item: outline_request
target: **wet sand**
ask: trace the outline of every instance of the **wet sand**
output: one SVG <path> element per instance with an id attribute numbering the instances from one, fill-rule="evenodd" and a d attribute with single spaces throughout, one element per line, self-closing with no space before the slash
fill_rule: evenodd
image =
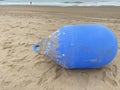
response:
<path id="1" fill-rule="evenodd" d="M 119 90 L 120 88 L 120 59 L 119 61 L 120 55 L 120 45 L 119 48 L 118 53 L 115 59 L 108 65 L 102 68 L 98 69 L 90 69 L 68 70 L 61 67 L 55 63 L 50 61 L 50 59 L 46 58 L 42 55 L 37 55 L 37 54 L 33 52 L 32 47 L 34 43 L 38 42 L 52 33 L 62 26 L 69 24 L 78 24 L 95 23 L 104 25 L 110 28 L 115 34 L 118 40 L 119 45 L 120 43 L 120 7 L 63 7 L 31 6 L 0 6 L 0 90 Z"/>

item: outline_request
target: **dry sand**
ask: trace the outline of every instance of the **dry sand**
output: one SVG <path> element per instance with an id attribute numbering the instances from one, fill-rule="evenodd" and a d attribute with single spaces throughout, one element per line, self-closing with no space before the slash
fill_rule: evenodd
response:
<path id="1" fill-rule="evenodd" d="M 67 70 L 63 68 L 43 57 L 43 55 L 37 55 L 37 54 L 33 52 L 32 48 L 33 44 L 48 36 L 48 35 L 52 33 L 60 27 L 67 24 L 76 24 L 93 23 L 97 23 L 105 25 L 112 29 L 112 30 L 115 34 L 117 37 L 119 45 L 120 43 L 120 7 L 49 7 L 27 6 L 0 6 L 0 90 L 120 90 L 120 50 L 118 50 L 118 53 L 114 61 L 105 67 L 100 69 L 96 69 L 74 70 Z"/>

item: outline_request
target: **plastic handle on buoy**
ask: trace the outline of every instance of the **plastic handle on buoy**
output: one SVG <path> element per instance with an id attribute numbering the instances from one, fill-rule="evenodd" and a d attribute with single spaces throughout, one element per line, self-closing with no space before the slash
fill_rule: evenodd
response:
<path id="1" fill-rule="evenodd" d="M 39 44 L 38 46 L 38 44 L 34 44 L 33 47 L 34 52 L 37 53 L 38 51 Z"/>

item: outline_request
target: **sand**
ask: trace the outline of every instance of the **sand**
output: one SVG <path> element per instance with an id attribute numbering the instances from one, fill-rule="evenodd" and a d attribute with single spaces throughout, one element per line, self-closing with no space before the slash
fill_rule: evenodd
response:
<path id="1" fill-rule="evenodd" d="M 98 69 L 89 69 L 69 70 L 65 69 L 53 62 L 51 62 L 49 58 L 45 58 L 43 55 L 37 55 L 37 54 L 33 52 L 32 47 L 34 43 L 38 42 L 52 33 L 62 26 L 68 24 L 76 24 L 95 23 L 102 24 L 109 27 L 115 34 L 117 37 L 119 45 L 120 43 L 120 7 L 53 7 L 25 6 L 0 6 L 0 90 L 120 90 L 120 51 L 119 49 L 117 55 L 115 59 L 108 65 L 102 68 Z M 119 48 L 120 49 L 120 45 Z"/>

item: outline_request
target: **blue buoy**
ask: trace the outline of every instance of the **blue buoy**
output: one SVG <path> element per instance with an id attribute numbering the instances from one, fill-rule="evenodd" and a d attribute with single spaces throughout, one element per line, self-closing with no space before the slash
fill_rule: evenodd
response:
<path id="1" fill-rule="evenodd" d="M 50 57 L 51 59 L 52 60 L 56 62 L 60 65 L 65 68 L 71 69 L 76 68 L 96 68 L 104 66 L 111 62 L 113 60 L 117 53 L 118 45 L 117 40 L 115 36 L 112 31 L 108 28 L 102 25 L 96 24 L 82 24 L 80 25 L 69 25 L 61 27 L 61 28 L 52 34 L 47 38 L 43 39 L 40 43 L 34 45 L 35 52 L 36 50 L 38 46 L 40 47 L 38 51 L 39 52 L 43 51 L 45 55 Z M 43 47 L 44 45 L 44 49 Z"/>

